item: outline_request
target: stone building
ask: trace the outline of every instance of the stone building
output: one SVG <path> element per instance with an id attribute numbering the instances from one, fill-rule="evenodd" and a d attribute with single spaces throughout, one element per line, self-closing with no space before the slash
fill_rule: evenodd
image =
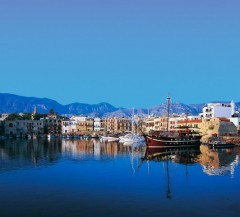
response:
<path id="1" fill-rule="evenodd" d="M 5 135 L 8 136 L 19 136 L 21 137 L 25 135 L 36 135 L 44 133 L 44 121 L 42 120 L 16 120 L 14 121 L 5 121 Z"/>
<path id="2" fill-rule="evenodd" d="M 101 120 L 101 128 L 104 129 L 105 132 L 114 133 L 130 132 L 132 129 L 132 124 L 130 119 L 128 118 L 120 118 L 114 117 L 112 118 L 105 118 Z"/>
<path id="3" fill-rule="evenodd" d="M 202 120 L 201 129 L 200 128 L 201 133 L 207 136 L 220 136 L 233 135 L 237 135 L 237 127 L 227 118 L 214 118 L 210 119 L 204 119 Z"/>
<path id="4" fill-rule="evenodd" d="M 77 126 L 76 124 L 77 130 L 77 132 L 80 134 L 91 134 L 94 130 L 94 119 L 90 117 L 77 117 L 79 118 L 75 119 L 77 122 Z"/>
<path id="5" fill-rule="evenodd" d="M 61 134 L 62 132 L 62 119 L 57 117 L 58 116 L 50 115 L 47 117 L 39 119 L 42 120 L 44 124 L 44 134 L 48 134 L 50 133 L 57 134 Z"/>

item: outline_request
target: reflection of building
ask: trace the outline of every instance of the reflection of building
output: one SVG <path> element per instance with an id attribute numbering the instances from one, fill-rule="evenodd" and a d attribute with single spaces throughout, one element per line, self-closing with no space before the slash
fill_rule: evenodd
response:
<path id="1" fill-rule="evenodd" d="M 0 150 L 0 172 L 4 171 L 8 171 L 25 168 L 31 167 L 34 165 L 40 166 L 42 165 L 46 166 L 47 162 L 52 162 L 57 160 L 61 151 L 60 146 L 61 148 L 61 140 L 51 140 L 51 142 L 46 140 L 5 140 L 3 144 L 1 145 Z"/>
<path id="2" fill-rule="evenodd" d="M 222 150 L 213 150 L 208 148 L 207 146 L 202 145 L 200 146 L 201 154 L 199 157 L 199 162 L 203 167 L 203 171 L 209 175 L 223 175 L 228 173 L 232 175 L 234 174 L 235 167 L 238 163 L 238 158 L 237 153 L 233 150 L 228 149 Z"/>

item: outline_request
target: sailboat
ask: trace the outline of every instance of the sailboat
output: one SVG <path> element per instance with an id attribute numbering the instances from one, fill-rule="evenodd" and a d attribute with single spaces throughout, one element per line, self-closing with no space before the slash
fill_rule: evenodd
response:
<path id="1" fill-rule="evenodd" d="M 172 147 L 176 148 L 181 147 L 186 147 L 199 146 L 202 135 L 194 131 L 190 130 L 187 126 L 183 128 L 170 131 L 169 132 L 169 127 L 170 107 L 170 101 L 171 99 L 168 95 L 167 100 L 167 130 L 165 131 L 154 131 L 150 134 L 145 135 L 146 143 L 148 148 L 167 148 Z"/>
<path id="2" fill-rule="evenodd" d="M 132 132 L 128 134 L 124 135 L 126 136 L 121 136 L 119 137 L 120 141 L 118 141 L 126 145 L 130 145 L 134 143 L 143 142 L 145 141 L 145 138 L 143 136 L 136 134 L 135 135 L 134 128 L 134 109 L 133 107 L 132 116 Z"/>

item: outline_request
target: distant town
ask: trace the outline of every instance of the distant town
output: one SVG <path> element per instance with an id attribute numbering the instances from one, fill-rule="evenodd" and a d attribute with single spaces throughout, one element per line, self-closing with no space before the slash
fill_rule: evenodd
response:
<path id="1" fill-rule="evenodd" d="M 33 113 L 22 113 L 0 114 L 0 131 L 1 139 L 14 138 L 27 138 L 31 139 L 40 138 L 60 138 L 64 137 L 73 138 L 79 138 L 80 136 L 97 137 L 108 134 L 122 134 L 132 132 L 139 134 L 146 134 L 151 131 L 173 131 L 182 127 L 186 126 L 204 135 L 209 136 L 215 135 L 220 136 L 237 136 L 240 132 L 240 113 L 235 108 L 235 104 L 233 101 L 229 103 L 209 103 L 204 106 L 201 113 L 197 115 L 179 114 L 171 114 L 169 118 L 164 116 L 142 115 L 134 114 L 134 110 L 131 118 L 125 117 L 118 117 L 104 118 L 84 116 L 74 115 L 70 117 L 60 116 L 51 108 L 48 114 L 39 114 L 35 106 Z"/>

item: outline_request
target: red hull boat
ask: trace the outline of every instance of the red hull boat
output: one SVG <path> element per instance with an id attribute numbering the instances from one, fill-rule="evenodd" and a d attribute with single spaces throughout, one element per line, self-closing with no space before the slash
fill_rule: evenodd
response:
<path id="1" fill-rule="evenodd" d="M 186 147 L 199 146 L 202 136 L 198 133 L 189 129 L 190 128 L 186 126 L 174 131 L 169 131 L 169 124 L 170 104 L 170 97 L 168 97 L 167 100 L 168 107 L 167 110 L 167 126 L 166 131 L 161 132 L 159 131 L 154 131 L 150 134 L 145 136 L 146 143 L 148 148 L 171 148 Z"/>
<path id="2" fill-rule="evenodd" d="M 182 133 L 184 132 L 168 132 L 162 133 L 164 132 L 160 132 L 158 133 L 156 132 L 152 135 L 147 135 L 145 136 L 147 147 L 152 148 L 160 148 L 158 147 L 166 148 L 170 148 L 187 147 L 198 146 L 200 145 L 201 135 L 198 135 L 192 132 Z"/>

